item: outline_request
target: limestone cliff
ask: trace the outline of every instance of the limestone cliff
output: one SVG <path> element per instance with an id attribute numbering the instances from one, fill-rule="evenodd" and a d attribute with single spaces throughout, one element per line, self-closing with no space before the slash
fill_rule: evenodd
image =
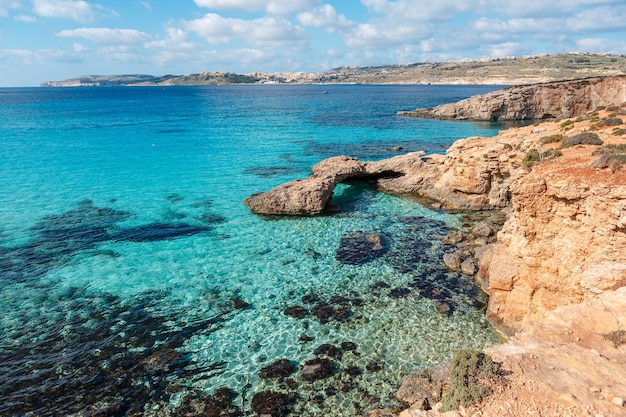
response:
<path id="1" fill-rule="evenodd" d="M 512 87 L 473 97 L 454 103 L 445 104 L 432 108 L 418 109 L 411 111 L 399 112 L 403 115 L 430 118 L 462 120 L 496 121 L 513 120 L 527 120 L 576 117 L 591 111 L 600 106 L 605 106 L 626 102 L 626 76 L 617 76 L 613 77 L 598 77 L 572 81 L 556 82 Z"/>

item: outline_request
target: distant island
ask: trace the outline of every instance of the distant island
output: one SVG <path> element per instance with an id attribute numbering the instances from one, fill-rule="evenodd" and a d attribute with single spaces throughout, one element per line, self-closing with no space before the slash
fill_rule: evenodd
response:
<path id="1" fill-rule="evenodd" d="M 230 72 L 203 72 L 195 74 L 154 76 L 137 74 L 131 75 L 85 75 L 61 81 L 48 81 L 41 83 L 42 87 L 135 86 L 170 86 L 260 84 L 469 84 L 516 85 L 576 79 L 599 76 L 626 75 L 626 55 L 575 53 L 551 55 L 545 54 L 532 56 L 437 62 L 427 62 L 379 66 L 353 67 L 341 67 L 320 73 L 294 72 L 237 74 Z"/>

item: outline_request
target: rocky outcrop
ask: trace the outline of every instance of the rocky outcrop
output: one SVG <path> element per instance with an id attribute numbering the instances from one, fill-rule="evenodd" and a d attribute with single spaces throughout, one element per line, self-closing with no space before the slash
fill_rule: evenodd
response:
<path id="1" fill-rule="evenodd" d="M 453 210 L 478 210 L 507 207 L 510 203 L 508 185 L 512 172 L 522 166 L 522 154 L 508 142 L 518 139 L 503 136 L 496 139 L 474 138 L 458 141 L 449 148 L 445 155 L 436 154 L 426 155 L 422 152 L 415 152 L 376 162 L 363 162 L 344 156 L 329 158 L 314 166 L 312 175 L 308 179 L 292 181 L 265 192 L 253 195 L 243 201 L 253 213 L 269 215 L 315 215 L 323 212 L 331 198 L 337 184 L 348 179 L 363 178 L 375 180 L 378 188 L 383 191 L 396 194 L 412 194 L 437 202 L 437 207 Z"/>
<path id="2" fill-rule="evenodd" d="M 445 104 L 432 108 L 425 108 L 402 112 L 398 114 L 409 116 L 442 119 L 459 120 L 500 121 L 509 120 L 527 120 L 577 117 L 593 110 L 600 106 L 619 104 L 626 102 L 626 76 L 615 76 L 613 77 L 600 77 L 571 81 L 556 82 L 523 86 L 517 86 L 469 98 L 455 103 Z"/>

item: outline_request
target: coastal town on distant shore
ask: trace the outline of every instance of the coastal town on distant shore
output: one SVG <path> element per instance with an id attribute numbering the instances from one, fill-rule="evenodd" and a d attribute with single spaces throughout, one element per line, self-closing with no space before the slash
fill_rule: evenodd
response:
<path id="1" fill-rule="evenodd" d="M 248 74 L 238 74 L 231 72 L 202 72 L 194 74 L 153 76 L 140 74 L 126 75 L 84 75 L 60 81 L 45 81 L 40 84 L 45 87 L 132 86 L 220 85 L 249 84 L 403 84 L 465 84 L 514 85 L 566 80 L 598 76 L 626 75 L 626 56 L 597 53 L 569 53 L 552 55 L 546 54 L 531 56 L 433 62 L 360 67 L 352 66 L 339 67 L 325 72 L 284 72 L 266 73 L 261 70 Z"/>

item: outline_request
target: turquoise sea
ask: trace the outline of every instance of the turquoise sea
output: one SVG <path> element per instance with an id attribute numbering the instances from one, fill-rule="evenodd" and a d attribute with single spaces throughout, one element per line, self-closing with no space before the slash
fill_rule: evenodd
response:
<path id="1" fill-rule="evenodd" d="M 429 210 L 412 200 L 377 192 L 364 183 L 342 184 L 332 199 L 342 210 L 316 218 L 265 218 L 252 215 L 241 201 L 247 196 L 308 175 L 311 165 L 339 153 L 373 161 L 399 154 L 387 148 L 399 146 L 408 151 L 442 152 L 459 137 L 496 135 L 499 125 L 396 117 L 396 111 L 454 101 L 497 88 L 488 86 L 437 86 L 279 85 L 259 86 L 140 88 L 0 88 L 0 416 L 60 416 L 193 415 L 203 408 L 208 416 L 254 415 L 264 394 L 279 404 L 270 410 L 273 416 L 351 416 L 368 409 L 398 406 L 394 396 L 403 375 L 447 361 L 459 348 L 480 348 L 498 341 L 484 316 L 484 297 L 473 281 L 441 267 L 442 236 L 460 226 L 459 215 Z M 379 235 L 384 250 L 371 259 L 347 260 L 341 257 L 357 232 Z M 302 371 L 316 359 L 322 374 L 314 379 Z M 452 309 L 450 314 L 438 314 L 434 304 L 443 299 Z"/>

